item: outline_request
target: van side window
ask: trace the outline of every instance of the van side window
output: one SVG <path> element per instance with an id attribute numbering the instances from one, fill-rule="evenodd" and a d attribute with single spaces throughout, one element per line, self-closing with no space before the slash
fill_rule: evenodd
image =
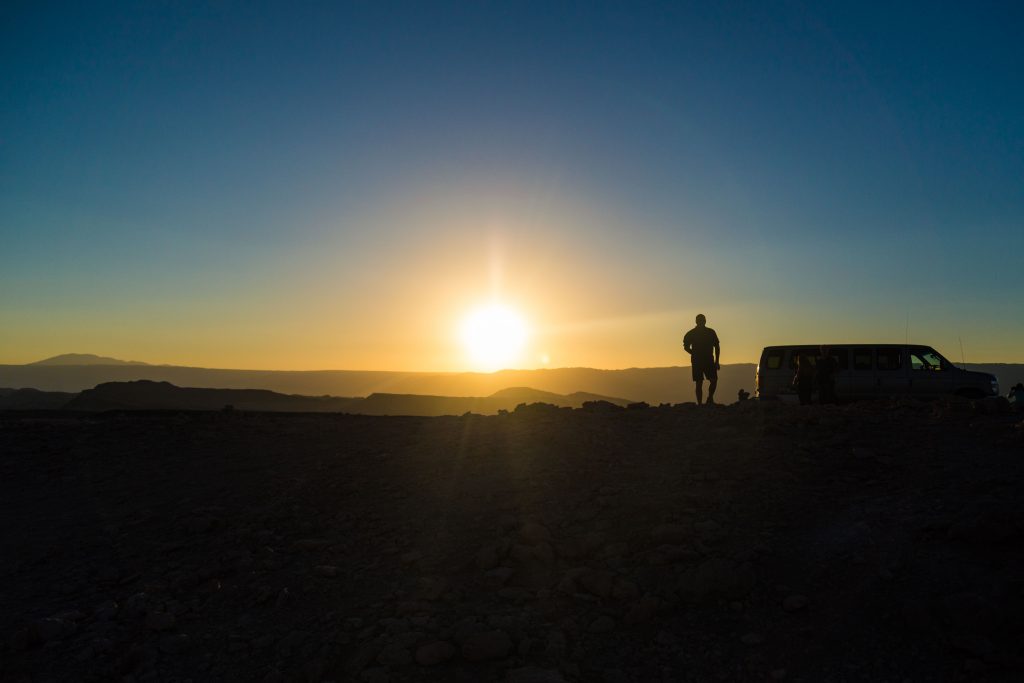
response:
<path id="1" fill-rule="evenodd" d="M 829 348 L 829 355 L 835 359 L 836 363 L 836 369 L 840 371 L 848 370 L 849 366 L 849 355 L 846 348 Z"/>
<path id="2" fill-rule="evenodd" d="M 873 353 L 871 349 L 855 349 L 853 352 L 853 366 L 854 370 L 871 370 L 873 367 Z"/>
<path id="3" fill-rule="evenodd" d="M 901 358 L 902 354 L 900 349 L 882 348 L 877 349 L 877 369 L 886 371 L 897 370 L 901 368 Z"/>
<path id="4" fill-rule="evenodd" d="M 766 352 L 765 356 L 764 363 L 766 369 L 776 370 L 782 368 L 783 356 L 783 350 L 773 350 Z"/>

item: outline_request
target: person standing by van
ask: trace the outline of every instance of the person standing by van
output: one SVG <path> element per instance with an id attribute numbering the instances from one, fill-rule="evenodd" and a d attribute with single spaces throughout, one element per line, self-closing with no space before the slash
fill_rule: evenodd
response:
<path id="1" fill-rule="evenodd" d="M 695 383 L 696 402 L 699 406 L 703 401 L 703 378 L 709 379 L 708 398 L 707 404 L 713 404 L 715 391 L 717 387 L 717 372 L 720 367 L 720 344 L 715 330 L 706 326 L 706 317 L 702 314 L 698 314 L 695 319 L 696 327 L 685 333 L 683 343 L 684 349 L 691 357 L 692 378 Z"/>
<path id="2" fill-rule="evenodd" d="M 809 356 L 801 353 L 795 356 L 796 370 L 793 381 L 793 385 L 797 390 L 799 397 L 800 405 L 808 405 L 812 403 L 812 395 L 815 383 L 815 377 L 814 366 L 811 361 Z"/>

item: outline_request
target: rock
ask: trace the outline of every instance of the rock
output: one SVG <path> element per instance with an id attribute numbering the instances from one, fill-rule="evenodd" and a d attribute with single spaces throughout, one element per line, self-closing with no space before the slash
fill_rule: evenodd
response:
<path id="1" fill-rule="evenodd" d="M 497 567 L 501 559 L 497 547 L 493 545 L 482 547 L 478 552 L 476 558 L 476 563 L 478 568 L 485 571 Z"/>
<path id="2" fill-rule="evenodd" d="M 531 544 L 537 544 L 550 541 L 551 537 L 550 531 L 544 526 L 535 522 L 528 522 L 519 529 L 519 537 L 524 541 Z"/>
<path id="3" fill-rule="evenodd" d="M 565 633 L 561 630 L 555 629 L 548 633 L 546 645 L 547 652 L 553 656 L 560 656 L 567 650 L 567 639 Z"/>
<path id="4" fill-rule="evenodd" d="M 599 597 L 606 598 L 611 594 L 614 578 L 610 572 L 599 570 L 592 570 L 581 575 L 578 580 L 578 584 L 588 592 Z"/>
<path id="5" fill-rule="evenodd" d="M 146 627 L 151 630 L 156 631 L 161 631 L 173 629 L 176 624 L 176 617 L 172 613 L 160 611 L 149 612 L 146 618 Z"/>
<path id="6" fill-rule="evenodd" d="M 333 541 L 323 538 L 307 538 L 298 540 L 293 543 L 293 549 L 297 551 L 305 552 L 323 549 L 333 545 Z"/>
<path id="7" fill-rule="evenodd" d="M 504 587 L 498 591 L 498 596 L 503 599 L 515 602 L 525 602 L 532 596 L 528 589 L 520 587 Z"/>
<path id="8" fill-rule="evenodd" d="M 660 602 L 656 597 L 648 595 L 631 605 L 627 611 L 625 619 L 628 624 L 639 624 L 648 622 L 656 615 Z"/>
<path id="9" fill-rule="evenodd" d="M 508 656 L 513 646 L 511 639 L 504 631 L 496 630 L 473 634 L 466 638 L 462 645 L 462 657 L 468 661 L 475 662 L 503 659 Z"/>
<path id="10" fill-rule="evenodd" d="M 612 597 L 618 600 L 631 600 L 639 597 L 640 593 L 638 586 L 633 582 L 620 578 L 615 580 L 612 590 Z"/>
<path id="11" fill-rule="evenodd" d="M 486 577 L 491 585 L 500 587 L 505 585 L 512 577 L 515 573 L 515 570 L 509 567 L 497 567 L 486 572 Z"/>
<path id="12" fill-rule="evenodd" d="M 679 585 L 679 591 L 682 596 L 691 600 L 702 600 L 718 597 L 729 599 L 740 599 L 748 593 L 755 583 L 755 577 L 749 563 L 740 563 L 723 558 L 711 558 L 703 562 L 695 568 L 681 575 Z"/>
<path id="13" fill-rule="evenodd" d="M 744 635 L 739 639 L 743 644 L 752 646 L 760 644 L 764 642 L 764 637 L 760 634 L 751 632 Z"/>
<path id="14" fill-rule="evenodd" d="M 653 529 L 652 535 L 657 542 L 664 544 L 678 545 L 692 538 L 691 530 L 684 525 L 680 524 L 661 524 Z"/>
<path id="15" fill-rule="evenodd" d="M 453 658 L 457 652 L 456 646 L 446 641 L 435 641 L 421 646 L 416 650 L 415 659 L 417 663 L 423 666 L 432 666 L 446 662 Z"/>
<path id="16" fill-rule="evenodd" d="M 697 534 L 704 543 L 713 544 L 723 539 L 726 535 L 724 528 L 715 521 L 710 519 L 694 523 L 694 529 Z"/>
<path id="17" fill-rule="evenodd" d="M 443 578 L 435 577 L 422 577 L 417 580 L 416 588 L 413 595 L 420 600 L 434 601 L 440 599 L 449 589 L 449 582 Z"/>
<path id="18" fill-rule="evenodd" d="M 338 574 L 338 567 L 331 565 L 318 565 L 313 568 L 313 573 L 318 576 L 326 578 L 335 578 Z"/>
<path id="19" fill-rule="evenodd" d="M 991 657 L 995 650 L 993 643 L 986 637 L 976 634 L 963 634 L 952 637 L 950 641 L 953 647 L 982 659 L 987 659 Z"/>
<path id="20" fill-rule="evenodd" d="M 972 633 L 995 633 L 1001 630 L 1006 620 L 1006 614 L 998 609 L 991 601 L 976 593 L 964 592 L 946 596 L 942 601 L 942 612 L 945 617 L 944 621 L 955 634 Z"/>
<path id="21" fill-rule="evenodd" d="M 63 637 L 74 630 L 74 625 L 58 618 L 47 618 L 34 621 L 31 625 L 31 640 L 35 642 L 49 642 L 57 640 Z"/>
<path id="22" fill-rule="evenodd" d="M 400 560 L 402 564 L 407 566 L 412 565 L 418 562 L 423 558 L 422 554 L 418 551 L 414 550 L 405 553 L 401 555 Z"/>
<path id="23" fill-rule="evenodd" d="M 596 618 L 590 625 L 588 629 L 590 633 L 606 633 L 615 629 L 615 621 L 611 616 L 603 615 Z"/>
<path id="24" fill-rule="evenodd" d="M 365 683 L 389 683 L 390 679 L 390 675 L 386 667 L 375 667 L 364 670 L 359 677 Z"/>
<path id="25" fill-rule="evenodd" d="M 535 666 L 526 666 L 515 669 L 510 669 L 506 674 L 505 683 L 565 683 L 565 680 L 559 671 L 551 669 L 545 669 Z"/>
<path id="26" fill-rule="evenodd" d="M 627 543 L 621 542 L 617 543 L 612 543 L 607 545 L 602 549 L 601 556 L 605 558 L 623 557 L 629 553 L 629 547 Z"/>
<path id="27" fill-rule="evenodd" d="M 119 609 L 118 603 L 112 600 L 108 600 L 97 605 L 93 611 L 93 617 L 100 621 L 106 621 L 114 619 L 117 616 Z"/>
<path id="28" fill-rule="evenodd" d="M 159 641 L 159 647 L 160 651 L 166 654 L 178 654 L 189 648 L 190 640 L 188 636 L 184 634 L 174 634 L 161 637 Z"/>
<path id="29" fill-rule="evenodd" d="M 413 661 L 413 657 L 409 650 L 397 644 L 391 644 L 383 647 L 378 654 L 376 659 L 381 665 L 399 667 L 409 664 Z"/>
<path id="30" fill-rule="evenodd" d="M 808 605 L 808 599 L 805 595 L 794 594 L 786 597 L 783 601 L 782 606 L 785 611 L 791 613 L 797 612 L 803 610 Z"/>

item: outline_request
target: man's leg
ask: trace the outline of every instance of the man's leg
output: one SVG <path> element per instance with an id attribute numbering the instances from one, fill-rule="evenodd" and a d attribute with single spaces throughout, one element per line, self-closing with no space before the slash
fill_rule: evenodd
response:
<path id="1" fill-rule="evenodd" d="M 696 401 L 698 405 L 701 405 L 703 401 L 703 380 L 695 380 Z"/>
<path id="2" fill-rule="evenodd" d="M 717 377 L 709 380 L 708 399 L 708 403 L 714 403 L 714 397 L 717 385 Z"/>

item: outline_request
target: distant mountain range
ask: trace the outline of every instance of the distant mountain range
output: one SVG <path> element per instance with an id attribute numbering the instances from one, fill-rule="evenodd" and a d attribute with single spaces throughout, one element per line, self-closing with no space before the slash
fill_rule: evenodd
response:
<path id="1" fill-rule="evenodd" d="M 491 373 L 446 373 L 330 370 L 318 371 L 281 371 L 214 369 L 182 366 L 136 364 L 85 354 L 67 354 L 28 365 L 0 365 L 0 386 L 33 388 L 46 391 L 81 392 L 103 383 L 147 380 L 168 382 L 179 387 L 230 389 L 257 389 L 304 396 L 367 397 L 373 394 L 425 395 L 439 397 L 488 397 L 511 387 L 529 387 L 534 390 L 566 396 L 581 392 L 603 396 L 624 397 L 653 404 L 693 401 L 693 388 L 689 367 L 637 368 L 619 370 L 568 368 L 531 370 L 507 370 Z M 732 402 L 740 388 L 753 392 L 755 364 L 723 365 L 720 374 L 718 396 L 719 402 Z M 86 361 L 75 365 L 67 360 L 82 358 Z"/>
<path id="2" fill-rule="evenodd" d="M 596 396 L 621 397 L 653 404 L 693 401 L 693 385 L 688 367 L 635 368 L 619 370 L 572 368 L 529 370 L 506 370 L 493 373 L 445 373 L 329 370 L 319 371 L 281 371 L 214 369 L 167 365 L 151 365 L 86 354 L 66 354 L 28 365 L 0 365 L 0 387 L 31 388 L 48 392 L 79 393 L 105 383 L 148 380 L 197 389 L 260 390 L 304 397 L 364 397 L 366 409 L 374 405 L 374 396 L 424 396 L 429 405 L 438 405 L 437 399 L 490 400 L 504 391 L 518 391 L 509 387 L 530 387 L 527 391 L 544 392 L 569 398 L 580 392 Z M 723 365 L 719 373 L 718 402 L 734 402 L 739 389 L 754 392 L 755 363 Z M 968 364 L 968 369 L 992 373 L 998 377 L 1003 393 L 1016 382 L 1024 382 L 1024 364 Z M 405 405 L 415 405 L 413 398 L 405 398 Z M 388 405 L 397 405 L 399 399 L 389 398 Z"/>
<path id="3" fill-rule="evenodd" d="M 150 364 L 138 361 L 126 361 L 104 356 L 100 356 L 93 354 L 84 354 L 70 353 L 55 356 L 28 364 L 31 366 L 88 366 L 99 365 L 103 366 L 116 365 L 146 366 Z"/>
<path id="4" fill-rule="evenodd" d="M 518 404 L 546 403 L 562 407 L 580 408 L 587 401 L 605 401 L 625 407 L 630 400 L 578 392 L 570 395 L 562 395 L 520 387 L 503 390 L 487 397 L 457 397 L 374 393 L 365 398 L 289 395 L 265 390 L 239 389 L 184 388 L 165 382 L 139 380 L 127 382 L 108 382 L 77 394 L 58 392 L 43 392 L 32 389 L 0 390 L 0 409 L 59 409 L 80 411 L 137 410 L 192 410 L 203 411 L 222 410 L 229 407 L 236 410 L 290 412 L 341 412 L 374 415 L 413 415 L 424 416 L 457 415 L 469 412 L 492 415 L 500 410 L 514 410 Z"/>

